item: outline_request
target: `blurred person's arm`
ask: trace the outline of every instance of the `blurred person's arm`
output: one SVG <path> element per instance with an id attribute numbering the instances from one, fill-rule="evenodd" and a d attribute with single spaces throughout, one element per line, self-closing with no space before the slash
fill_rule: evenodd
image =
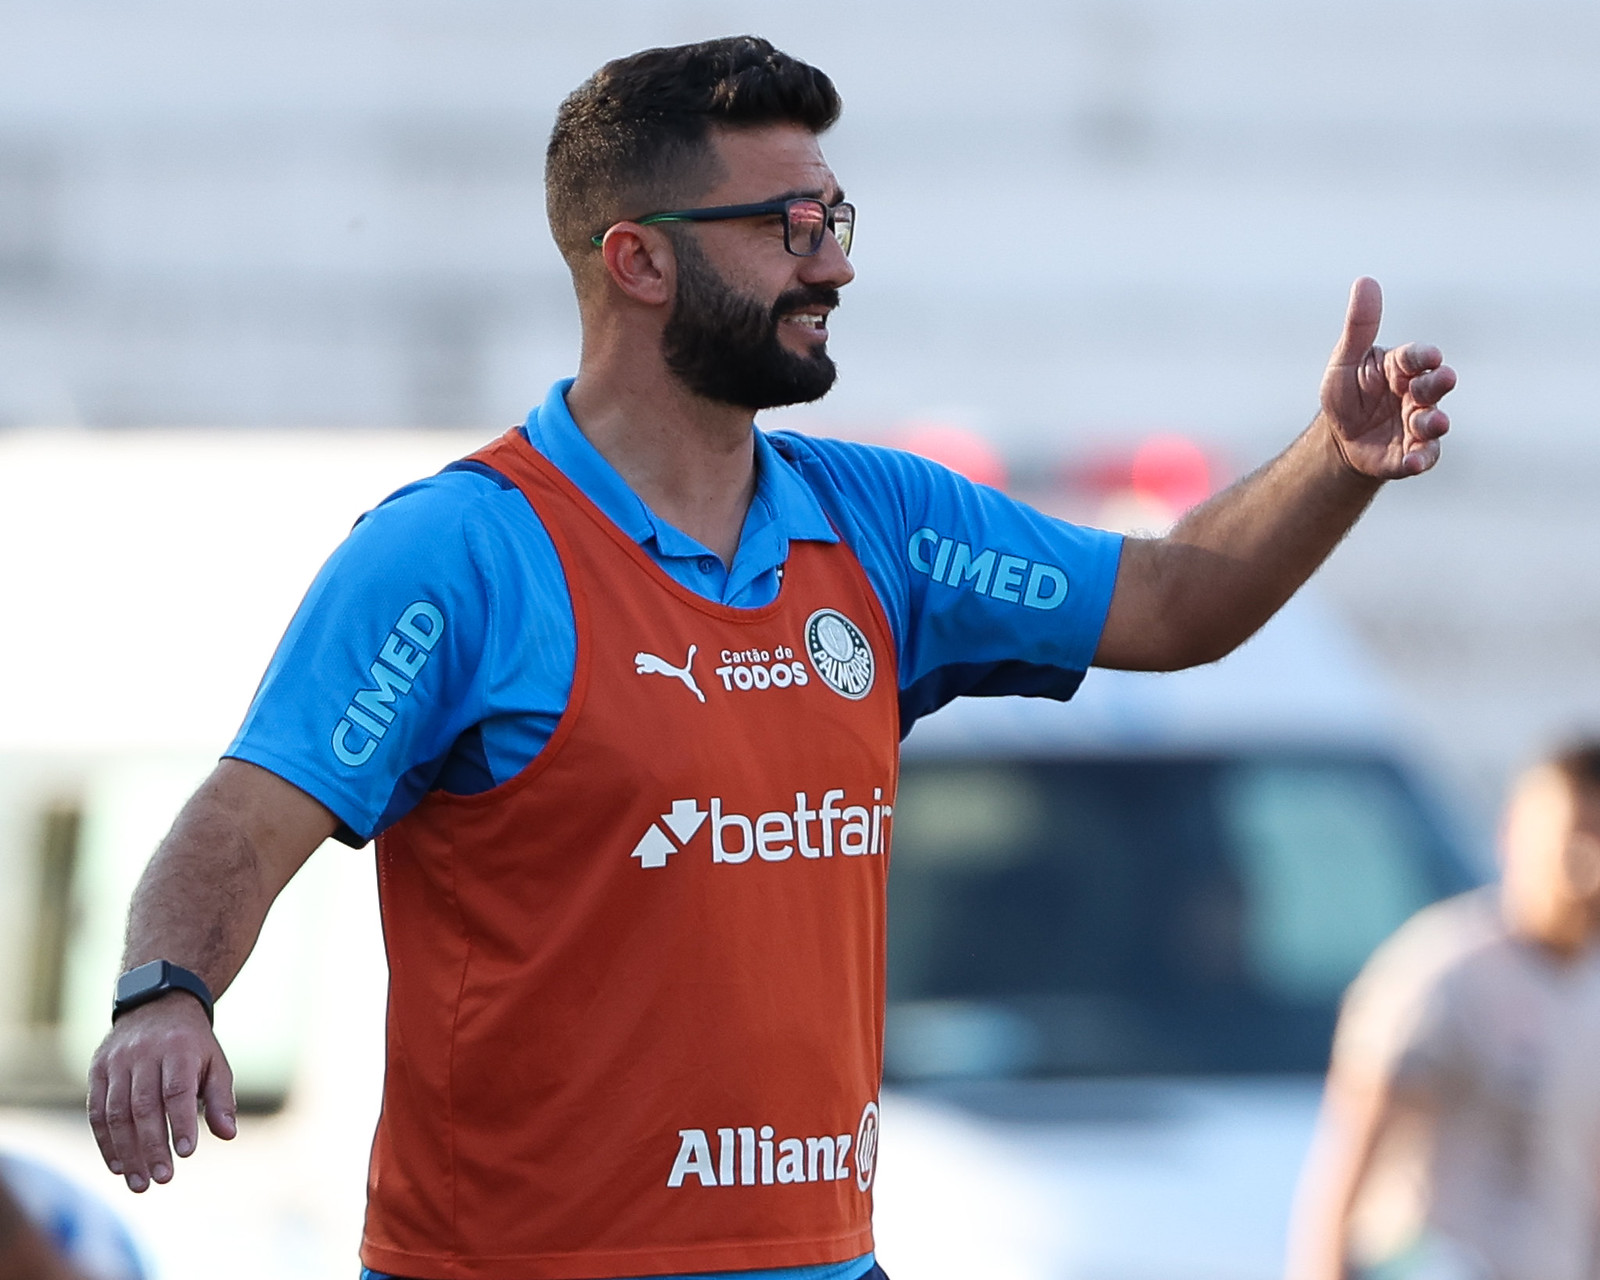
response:
<path id="1" fill-rule="evenodd" d="M 4 1182 L 0 1179 L 0 1280 L 84 1280 L 81 1273 L 66 1262 L 44 1233 L 27 1215 Z"/>
<path id="2" fill-rule="evenodd" d="M 1375 346 L 1382 309 L 1381 293 L 1375 281 L 1363 278 L 1354 285 L 1342 335 L 1322 379 L 1320 412 L 1306 431 L 1277 458 L 1187 514 L 1164 537 L 1127 539 L 1110 610 L 1095 661 L 1096 666 L 1140 670 L 1173 670 L 1219 659 L 1250 637 L 1305 582 L 1355 523 L 1384 481 L 1420 474 L 1435 465 L 1449 420 L 1437 402 L 1455 386 L 1455 376 L 1436 348 L 1414 344 L 1388 350 Z"/>
<path id="3" fill-rule="evenodd" d="M 1417 1153 L 1413 1143 L 1428 1142 L 1446 1079 L 1460 1070 L 1474 1029 L 1470 1018 L 1463 1018 L 1461 990 L 1452 980 L 1457 961 L 1479 935 L 1484 904 L 1480 894 L 1469 894 L 1428 907 L 1410 919 L 1375 951 L 1346 992 L 1341 1005 L 1318 1122 L 1295 1195 L 1286 1267 L 1288 1280 L 1347 1280 L 1352 1244 L 1386 1249 L 1404 1242 L 1399 1238 L 1425 1225 L 1409 1217 L 1419 1206 L 1385 1206 L 1383 1239 L 1372 1239 L 1366 1194 L 1370 1179 L 1384 1175 L 1379 1163 Z M 1397 1221 L 1389 1209 L 1401 1210 Z"/>
<path id="4" fill-rule="evenodd" d="M 1392 1080 L 1380 1073 L 1334 1065 L 1328 1076 L 1315 1135 L 1297 1191 L 1288 1253 L 1287 1280 L 1345 1280 L 1350 1274 L 1346 1261 L 1353 1213 L 1363 1182 L 1372 1166 L 1374 1153 L 1398 1110 Z"/>
<path id="5" fill-rule="evenodd" d="M 194 971 L 218 998 L 234 979 L 254 945 L 270 904 L 310 855 L 334 830 L 338 821 L 323 805 L 271 772 L 238 760 L 225 759 L 185 806 L 140 879 L 130 907 L 124 970 L 160 958 Z M 137 1192 L 172 1177 L 172 1149 L 187 1157 L 195 1148 L 201 1106 L 211 1133 L 226 1140 L 237 1132 L 231 1070 L 200 1003 L 185 992 L 172 992 L 121 1015 L 95 1054 L 89 1074 L 88 1113 L 95 1137 L 107 1166 Z"/>

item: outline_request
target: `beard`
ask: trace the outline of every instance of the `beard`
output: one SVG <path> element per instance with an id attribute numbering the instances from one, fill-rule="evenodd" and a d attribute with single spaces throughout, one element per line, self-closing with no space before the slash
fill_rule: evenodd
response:
<path id="1" fill-rule="evenodd" d="M 690 391 L 704 398 L 754 411 L 817 400 L 827 393 L 837 378 L 837 368 L 822 346 L 809 355 L 798 355 L 782 346 L 778 328 L 783 316 L 811 304 L 838 306 L 838 290 L 816 284 L 786 291 L 769 307 L 729 286 L 688 236 L 676 236 L 677 286 L 673 312 L 662 333 L 662 351 L 668 367 Z"/>

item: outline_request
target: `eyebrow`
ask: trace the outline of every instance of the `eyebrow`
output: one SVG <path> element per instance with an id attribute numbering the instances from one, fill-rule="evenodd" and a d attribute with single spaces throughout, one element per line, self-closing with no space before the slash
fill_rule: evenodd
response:
<path id="1" fill-rule="evenodd" d="M 845 194 L 842 187 L 835 187 L 831 198 L 819 189 L 792 189 L 786 192 L 771 197 L 769 202 L 776 202 L 799 198 L 809 198 L 818 199 L 830 207 L 845 201 Z"/>

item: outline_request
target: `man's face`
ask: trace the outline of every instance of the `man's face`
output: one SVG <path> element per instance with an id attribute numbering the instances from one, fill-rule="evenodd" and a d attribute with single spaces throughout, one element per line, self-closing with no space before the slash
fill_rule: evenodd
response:
<path id="1" fill-rule="evenodd" d="M 669 367 L 690 390 L 708 399 L 753 410 L 817 400 L 831 388 L 838 372 L 826 350 L 828 314 L 838 305 L 838 291 L 854 274 L 838 243 L 828 234 L 815 256 L 796 257 L 785 250 L 782 218 L 776 216 L 677 226 L 672 231 L 677 270 L 674 310 L 662 333 L 663 355 Z M 717 131 L 712 140 L 724 178 L 694 203 L 701 206 L 762 202 L 796 196 L 816 196 L 831 205 L 843 197 L 814 136 L 802 127 L 776 126 L 754 129 Z"/>
<path id="2" fill-rule="evenodd" d="M 1556 928 L 1564 920 L 1569 931 L 1582 935 L 1600 930 L 1600 794 L 1594 787 L 1577 787 L 1556 769 L 1542 766 L 1521 779 L 1509 806 L 1504 836 L 1506 889 L 1524 904 L 1526 911 L 1549 920 Z"/>

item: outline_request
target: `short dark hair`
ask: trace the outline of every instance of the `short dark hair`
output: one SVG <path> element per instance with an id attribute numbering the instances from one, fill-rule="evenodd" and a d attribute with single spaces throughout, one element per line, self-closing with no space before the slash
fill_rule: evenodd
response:
<path id="1" fill-rule="evenodd" d="M 1550 756 L 1549 764 L 1562 774 L 1574 789 L 1583 791 L 1600 790 L 1600 740 L 1587 739 L 1570 743 Z"/>
<path id="2" fill-rule="evenodd" d="M 764 39 L 747 35 L 643 51 L 608 63 L 565 99 L 559 109 L 546 154 L 546 192 L 549 221 L 558 247 L 574 269 L 593 252 L 591 237 L 623 217 L 670 206 L 716 182 L 707 145 L 711 128 L 796 124 L 820 134 L 837 120 L 842 103 L 825 73 L 782 52 Z"/>

